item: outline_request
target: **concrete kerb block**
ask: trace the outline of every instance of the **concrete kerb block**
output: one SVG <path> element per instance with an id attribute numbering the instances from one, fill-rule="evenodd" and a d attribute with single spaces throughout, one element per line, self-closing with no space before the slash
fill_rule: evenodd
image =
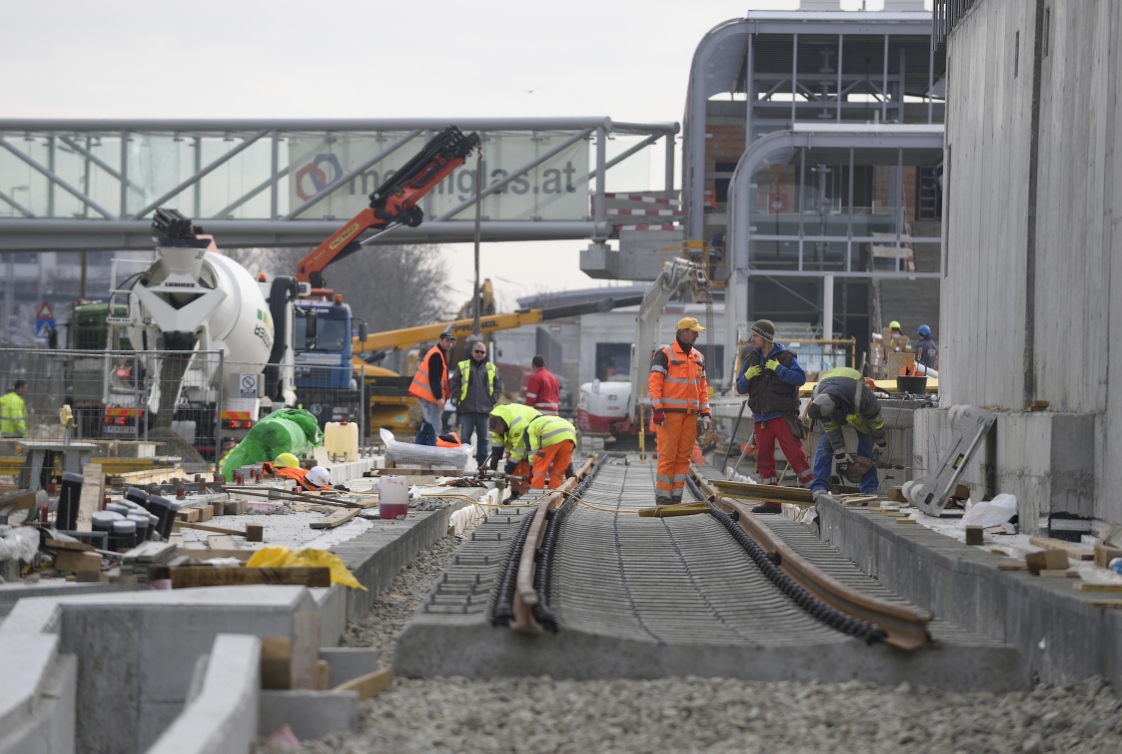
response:
<path id="1" fill-rule="evenodd" d="M 57 655 L 59 640 L 56 635 L 44 634 L 21 637 L 0 636 L 0 653 L 4 666 L 4 682 L 0 684 L 0 731 L 10 730 L 34 713 L 46 677 Z"/>
<path id="2" fill-rule="evenodd" d="M 337 583 L 325 588 L 310 588 L 309 591 L 315 601 L 321 618 L 320 641 L 321 647 L 336 647 L 339 643 L 343 634 L 347 618 L 346 613 L 346 592 L 350 589 Z"/>
<path id="3" fill-rule="evenodd" d="M 76 710 L 77 658 L 72 655 L 57 655 L 43 678 L 43 682 L 30 714 L 17 721 L 0 721 L 0 754 L 73 754 L 76 746 Z"/>
<path id="4" fill-rule="evenodd" d="M 260 692 L 257 735 L 268 736 L 287 723 L 300 740 L 316 739 L 331 733 L 353 731 L 356 724 L 359 700 L 357 692 L 288 690 Z"/>
<path id="5" fill-rule="evenodd" d="M 329 667 L 329 685 L 333 687 L 370 673 L 379 669 L 379 658 L 377 650 L 363 647 L 336 647 L 320 649 L 319 658 L 326 661 Z"/>
<path id="6" fill-rule="evenodd" d="M 242 754 L 251 749 L 258 727 L 258 714 L 260 687 L 260 639 L 254 636 L 219 634 L 214 641 L 202 690 L 196 698 L 187 704 L 182 713 L 147 751 L 151 754 Z"/>

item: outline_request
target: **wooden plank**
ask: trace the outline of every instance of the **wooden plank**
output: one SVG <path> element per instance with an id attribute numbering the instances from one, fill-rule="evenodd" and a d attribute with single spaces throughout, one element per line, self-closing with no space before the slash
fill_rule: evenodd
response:
<path id="1" fill-rule="evenodd" d="M 196 508 L 182 508 L 176 512 L 176 517 L 179 522 L 192 523 L 198 522 L 199 520 L 200 509 Z"/>
<path id="2" fill-rule="evenodd" d="M 320 619 L 319 612 L 294 612 L 290 662 L 290 672 L 291 688 L 313 690 L 317 688 L 317 666 L 320 641 Z"/>
<path id="3" fill-rule="evenodd" d="M 1122 584 L 1097 584 L 1085 582 L 1077 582 L 1074 586 L 1077 590 L 1086 591 L 1111 592 L 1122 592 Z"/>
<path id="4" fill-rule="evenodd" d="M 359 513 L 360 509 L 341 509 L 318 521 L 314 521 L 309 525 L 314 529 L 330 529 L 341 525 L 351 520 Z"/>
<path id="5" fill-rule="evenodd" d="M 1094 549 L 1094 565 L 1104 568 L 1108 568 L 1111 560 L 1118 557 L 1122 557 L 1122 548 L 1112 547 L 1108 545 L 1101 544 L 1097 544 Z"/>
<path id="6" fill-rule="evenodd" d="M 290 668 L 291 642 L 290 637 L 266 637 L 262 639 L 261 656 L 261 685 L 262 689 L 281 690 L 290 689 Z"/>
<path id="7" fill-rule="evenodd" d="M 1094 561 L 1094 550 L 1089 547 L 1083 546 L 1077 543 L 1062 540 L 1054 538 L 1035 538 L 1030 538 L 1030 544 L 1049 550 L 1058 550 L 1066 553 L 1071 559 L 1085 561 Z"/>
<path id="8" fill-rule="evenodd" d="M 1038 575 L 1042 577 L 1061 578 L 1079 578 L 1079 573 L 1076 569 L 1066 568 L 1062 568 L 1060 569 L 1042 569 Z"/>
<path id="9" fill-rule="evenodd" d="M 169 568 L 173 589 L 213 586 L 269 584 L 290 585 L 301 585 L 309 587 L 330 587 L 330 569 L 323 567 L 250 568 L 244 567 L 214 567 L 203 565 Z M 195 549 L 192 553 L 207 553 Z"/>
<path id="10" fill-rule="evenodd" d="M 1093 607 L 1097 607 L 1109 609 L 1122 609 L 1122 600 L 1116 599 L 1103 599 L 1101 600 L 1089 600 L 1086 604 Z"/>
<path id="11" fill-rule="evenodd" d="M 893 502 L 907 502 L 902 490 L 902 486 L 895 486 L 890 488 L 887 493 L 887 500 Z"/>
<path id="12" fill-rule="evenodd" d="M 67 550 L 77 552 L 82 552 L 93 551 L 94 548 L 89 545 L 82 542 L 75 542 L 63 541 L 47 538 L 44 545 L 49 549 L 60 550 Z"/>
<path id="13" fill-rule="evenodd" d="M 213 550 L 239 550 L 237 543 L 231 535 L 213 534 L 207 537 L 207 543 L 209 548 Z"/>
<path id="14" fill-rule="evenodd" d="M 55 569 L 62 571 L 76 572 L 91 571 L 100 571 L 101 556 L 95 552 L 82 552 L 67 550 L 59 550 L 55 562 Z"/>
<path id="15" fill-rule="evenodd" d="M 984 544 L 984 531 L 982 526 L 974 525 L 969 525 L 965 527 L 965 544 L 973 546 L 979 546 Z"/>
<path id="16" fill-rule="evenodd" d="M 196 509 L 199 511 L 198 522 L 204 522 L 213 519 L 213 506 L 209 504 Z"/>
<path id="17" fill-rule="evenodd" d="M 237 559 L 243 563 L 249 560 L 256 551 L 245 549 L 187 548 L 179 545 L 176 550 L 176 555 L 182 555 L 203 560 L 215 558 L 233 558 Z"/>
<path id="18" fill-rule="evenodd" d="M 337 686 L 332 690 L 339 691 L 354 691 L 358 693 L 360 701 L 375 696 L 383 691 L 391 685 L 394 678 L 393 668 L 384 668 L 351 680 Z"/>
<path id="19" fill-rule="evenodd" d="M 105 477 L 100 464 L 86 464 L 83 469 L 83 486 L 80 494 L 76 524 L 76 531 L 92 531 L 92 515 L 99 510 L 104 498 Z"/>
<path id="20" fill-rule="evenodd" d="M 1067 569 L 1068 565 L 1068 556 L 1064 551 L 1056 549 L 1047 549 L 1043 551 L 1026 554 L 1025 558 L 1025 562 L 1029 571 L 1035 575 L 1039 574 L 1043 570 Z"/>
<path id="21" fill-rule="evenodd" d="M 173 522 L 173 531 L 177 531 L 181 528 L 186 528 L 234 536 L 240 536 L 247 537 L 247 532 L 250 526 L 259 526 L 261 525 L 247 524 L 247 531 L 242 531 L 203 524 L 178 521 Z"/>
<path id="22" fill-rule="evenodd" d="M 722 492 L 736 497 L 771 502 L 802 504 L 813 504 L 813 496 L 810 490 L 805 488 L 783 487 L 772 485 L 763 485 L 725 480 L 712 480 L 712 484 Z"/>
<path id="23" fill-rule="evenodd" d="M 1003 571 L 1023 571 L 1028 570 L 1027 564 L 1022 560 L 1014 558 L 1003 558 L 997 562 L 997 569 Z"/>
<path id="24" fill-rule="evenodd" d="M 263 542 L 263 534 L 264 528 L 262 524 L 247 523 L 245 529 L 245 533 L 244 535 L 247 542 Z"/>
<path id="25" fill-rule="evenodd" d="M 951 495 L 951 498 L 959 500 L 967 500 L 970 496 L 970 489 L 967 485 L 961 484 L 956 484 L 955 488 Z"/>

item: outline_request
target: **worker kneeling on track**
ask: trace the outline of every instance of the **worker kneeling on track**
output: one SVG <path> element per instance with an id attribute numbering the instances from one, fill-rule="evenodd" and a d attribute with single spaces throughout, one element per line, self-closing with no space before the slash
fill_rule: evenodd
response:
<path id="1" fill-rule="evenodd" d="M 491 433 L 492 445 L 490 460 L 490 469 L 496 471 L 505 448 L 509 457 L 503 470 L 510 481 L 512 494 L 511 499 L 517 498 L 529 488 L 531 476 L 529 439 L 525 433 L 531 422 L 542 415 L 536 409 L 522 404 L 512 403 L 494 407 L 489 414 L 489 429 Z"/>
<path id="2" fill-rule="evenodd" d="M 648 380 L 648 391 L 651 401 L 653 422 L 657 427 L 658 466 L 656 474 L 656 505 L 680 504 L 690 461 L 699 431 L 708 431 L 711 425 L 707 383 L 703 355 L 693 347 L 700 332 L 705 330 L 694 317 L 686 317 L 677 322 L 675 342 L 654 352 Z"/>
<path id="3" fill-rule="evenodd" d="M 814 478 L 810 488 L 812 493 L 829 492 L 831 461 L 836 462 L 839 475 L 860 483 L 860 492 L 867 494 L 874 494 L 880 486 L 874 458 L 886 449 L 887 437 L 883 416 L 876 395 L 857 371 L 845 366 L 828 371 L 816 386 L 807 413 L 809 418 L 822 424 L 823 434 L 817 450 L 814 465 Z M 842 430 L 847 423 L 856 430 L 858 441 L 856 458 L 851 457 L 847 450 Z"/>
<path id="4" fill-rule="evenodd" d="M 306 491 L 315 491 L 327 489 L 331 486 L 330 473 L 326 468 L 319 465 L 307 470 L 300 467 L 299 460 L 291 453 L 282 453 L 276 459 L 274 463 L 262 462 L 262 471 L 277 477 L 292 479 Z"/>

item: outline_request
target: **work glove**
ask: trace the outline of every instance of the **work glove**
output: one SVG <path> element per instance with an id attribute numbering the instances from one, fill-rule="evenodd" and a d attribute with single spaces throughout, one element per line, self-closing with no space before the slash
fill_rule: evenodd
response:
<path id="1" fill-rule="evenodd" d="M 878 458 L 886 451 L 887 445 L 887 439 L 885 436 L 884 438 L 880 438 L 875 441 L 873 451 L 875 457 Z"/>
<path id="2" fill-rule="evenodd" d="M 744 374 L 745 378 L 750 381 L 758 377 L 762 374 L 762 367 L 759 365 L 754 365 L 746 370 Z"/>
<path id="3" fill-rule="evenodd" d="M 699 434 L 707 433 L 711 428 L 712 424 L 710 416 L 706 415 L 700 415 L 697 420 L 697 429 Z"/>
<path id="4" fill-rule="evenodd" d="M 779 359 L 772 359 L 767 361 L 765 366 L 768 370 L 775 371 L 780 364 Z"/>
<path id="5" fill-rule="evenodd" d="M 848 469 L 848 465 L 851 459 L 847 452 L 843 450 L 834 453 L 834 460 L 836 464 L 837 473 L 841 476 L 845 476 Z"/>
<path id="6" fill-rule="evenodd" d="M 490 460 L 489 466 L 491 471 L 497 471 L 498 465 L 500 458 L 499 456 L 492 456 Z"/>
<path id="7" fill-rule="evenodd" d="M 517 467 L 517 463 L 513 461 L 508 460 L 504 468 L 504 473 L 508 476 L 513 475 Z"/>
<path id="8" fill-rule="evenodd" d="M 655 410 L 652 414 L 651 419 L 653 423 L 657 426 L 662 426 L 665 422 L 665 412 L 662 410 Z"/>

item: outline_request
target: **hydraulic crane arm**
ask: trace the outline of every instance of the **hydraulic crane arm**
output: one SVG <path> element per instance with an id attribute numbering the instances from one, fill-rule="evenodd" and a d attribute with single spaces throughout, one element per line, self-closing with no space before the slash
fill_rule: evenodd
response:
<path id="1" fill-rule="evenodd" d="M 638 296 L 618 299 L 610 298 L 584 303 L 484 316 L 480 318 L 480 329 L 482 334 L 526 326 L 561 318 L 606 311 L 619 307 L 637 305 L 643 300 Z M 448 329 L 459 338 L 470 335 L 474 328 L 474 318 L 467 318 L 448 323 L 439 323 L 372 334 L 364 340 L 354 339 L 353 350 L 355 354 L 383 350 L 408 348 L 427 341 L 435 341 L 444 330 Z"/>
<path id="2" fill-rule="evenodd" d="M 386 230 L 403 224 L 412 227 L 420 225 L 423 219 L 423 210 L 416 204 L 465 161 L 471 152 L 481 144 L 480 137 L 475 133 L 464 135 L 456 126 L 450 126 L 427 143 L 422 151 L 409 160 L 370 195 L 370 206 L 359 213 L 300 261 L 297 272 L 297 281 L 308 282 L 316 289 L 324 286 L 323 271 L 328 265 L 357 251 L 362 245 L 358 240 L 359 236 L 368 229 Z"/>

